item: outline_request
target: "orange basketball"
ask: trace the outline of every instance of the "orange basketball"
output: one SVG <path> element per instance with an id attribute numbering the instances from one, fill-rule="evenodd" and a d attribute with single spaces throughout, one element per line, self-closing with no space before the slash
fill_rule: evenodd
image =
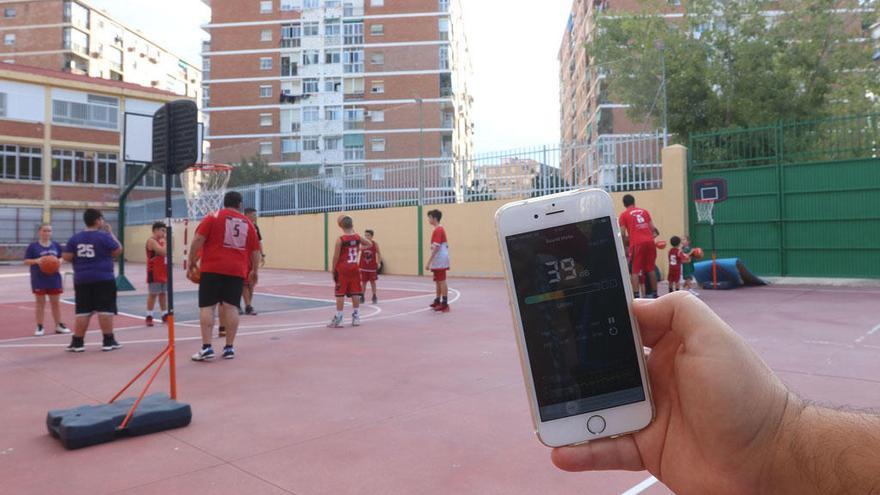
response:
<path id="1" fill-rule="evenodd" d="M 337 225 L 341 227 L 342 225 L 342 220 L 347 216 L 344 214 L 340 214 L 337 219 Z"/>
<path id="2" fill-rule="evenodd" d="M 667 246 L 667 242 L 663 240 L 658 240 L 660 241 L 656 241 L 656 248 L 661 250 L 666 248 Z"/>
<path id="3" fill-rule="evenodd" d="M 698 247 L 695 247 L 691 252 L 691 256 L 696 259 L 698 260 L 703 258 L 704 257 L 704 253 L 702 249 Z"/>
<path id="4" fill-rule="evenodd" d="M 196 266 L 189 270 L 187 272 L 187 278 L 192 282 L 196 284 L 200 284 L 200 270 L 198 266 Z"/>
<path id="5" fill-rule="evenodd" d="M 54 274 L 58 272 L 60 268 L 61 262 L 58 258 L 53 255 L 47 255 L 39 258 L 38 263 L 39 269 L 45 274 L 49 275 Z"/>

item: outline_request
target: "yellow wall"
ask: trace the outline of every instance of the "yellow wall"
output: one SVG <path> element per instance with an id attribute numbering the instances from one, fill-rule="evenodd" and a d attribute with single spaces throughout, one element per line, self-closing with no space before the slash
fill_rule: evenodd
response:
<path id="1" fill-rule="evenodd" d="M 508 201 L 479 202 L 425 206 L 422 214 L 435 207 L 443 212 L 442 222 L 449 238 L 452 276 L 501 276 L 502 269 L 494 226 L 494 212 Z M 324 214 L 308 215 L 268 217 L 259 219 L 269 268 L 324 270 Z M 362 233 L 366 229 L 373 229 L 381 249 L 385 272 L 391 274 L 416 275 L 418 271 L 418 209 L 413 207 L 353 211 L 345 213 L 353 218 L 356 231 Z M 687 234 L 686 148 L 676 145 L 663 150 L 663 189 L 631 192 L 639 206 L 648 210 L 661 234 L 660 239 L 668 240 L 671 236 Z M 143 245 L 149 233 L 149 225 L 126 228 L 127 260 L 144 261 Z M 335 240 L 341 233 L 335 222 L 340 213 L 327 214 L 328 232 L 327 257 L 332 261 Z M 432 228 L 424 217 L 423 226 L 424 263 L 428 260 Z M 182 229 L 175 227 L 176 257 L 182 254 Z M 622 199 L 624 192 L 615 192 L 612 196 L 618 214 L 623 210 Z M 659 251 L 658 264 L 665 275 L 667 265 L 665 251 Z M 195 227 L 190 224 L 190 240 Z"/>

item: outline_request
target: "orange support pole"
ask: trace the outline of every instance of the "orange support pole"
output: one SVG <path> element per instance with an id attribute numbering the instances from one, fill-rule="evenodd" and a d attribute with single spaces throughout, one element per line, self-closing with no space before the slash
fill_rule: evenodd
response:
<path id="1" fill-rule="evenodd" d="M 118 429 L 124 429 L 127 425 L 152 383 L 155 379 L 168 357 L 168 347 L 163 354 L 164 356 L 162 360 L 156 368 L 135 402 L 130 409 L 128 413 Z"/>
<path id="2" fill-rule="evenodd" d="M 170 390 L 170 396 L 172 400 L 176 400 L 177 396 L 176 377 L 175 341 L 174 313 L 172 311 L 168 316 L 167 322 L 168 330 L 168 348 L 169 368 Z"/>
<path id="3" fill-rule="evenodd" d="M 136 381 L 157 361 L 162 357 L 168 352 L 168 346 L 153 358 L 153 360 L 146 366 L 133 378 L 115 395 L 110 399 L 108 403 L 112 403 L 118 398 Z"/>

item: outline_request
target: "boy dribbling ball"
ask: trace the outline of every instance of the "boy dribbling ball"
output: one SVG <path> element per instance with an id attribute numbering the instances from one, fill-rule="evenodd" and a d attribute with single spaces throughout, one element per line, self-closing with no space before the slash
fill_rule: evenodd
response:
<path id="1" fill-rule="evenodd" d="M 336 240 L 333 259 L 333 278 L 335 285 L 336 313 L 328 325 L 329 328 L 341 328 L 343 320 L 344 301 L 346 297 L 351 297 L 353 309 L 352 320 L 352 326 L 360 326 L 360 316 L 359 311 L 360 297 L 363 293 L 359 265 L 359 254 L 362 247 L 368 248 L 373 245 L 371 241 L 360 237 L 354 230 L 352 217 L 341 215 L 337 221 L 344 234 Z"/>
<path id="2" fill-rule="evenodd" d="M 359 267 L 364 293 L 366 292 L 366 284 L 369 282 L 372 292 L 372 304 L 377 304 L 378 300 L 376 290 L 379 266 L 381 262 L 381 256 L 378 245 L 374 239 L 374 230 L 367 229 L 365 232 L 365 238 L 373 243 L 371 247 L 361 247 Z M 365 296 L 361 295 L 360 300 L 361 304 L 365 302 Z"/>

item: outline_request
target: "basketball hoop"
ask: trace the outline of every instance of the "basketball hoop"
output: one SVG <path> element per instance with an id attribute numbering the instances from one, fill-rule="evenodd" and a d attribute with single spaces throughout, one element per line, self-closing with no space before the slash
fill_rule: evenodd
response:
<path id="1" fill-rule="evenodd" d="M 703 223 L 708 223 L 713 226 L 714 222 L 713 213 L 715 202 L 715 200 L 709 199 L 697 199 L 695 202 L 695 207 L 697 215 L 697 221 Z"/>
<path id="2" fill-rule="evenodd" d="M 209 214 L 222 208 L 227 185 L 231 175 L 232 167 L 228 165 L 218 164 L 196 164 L 180 173 L 181 183 L 187 205 L 188 219 L 200 219 Z"/>

